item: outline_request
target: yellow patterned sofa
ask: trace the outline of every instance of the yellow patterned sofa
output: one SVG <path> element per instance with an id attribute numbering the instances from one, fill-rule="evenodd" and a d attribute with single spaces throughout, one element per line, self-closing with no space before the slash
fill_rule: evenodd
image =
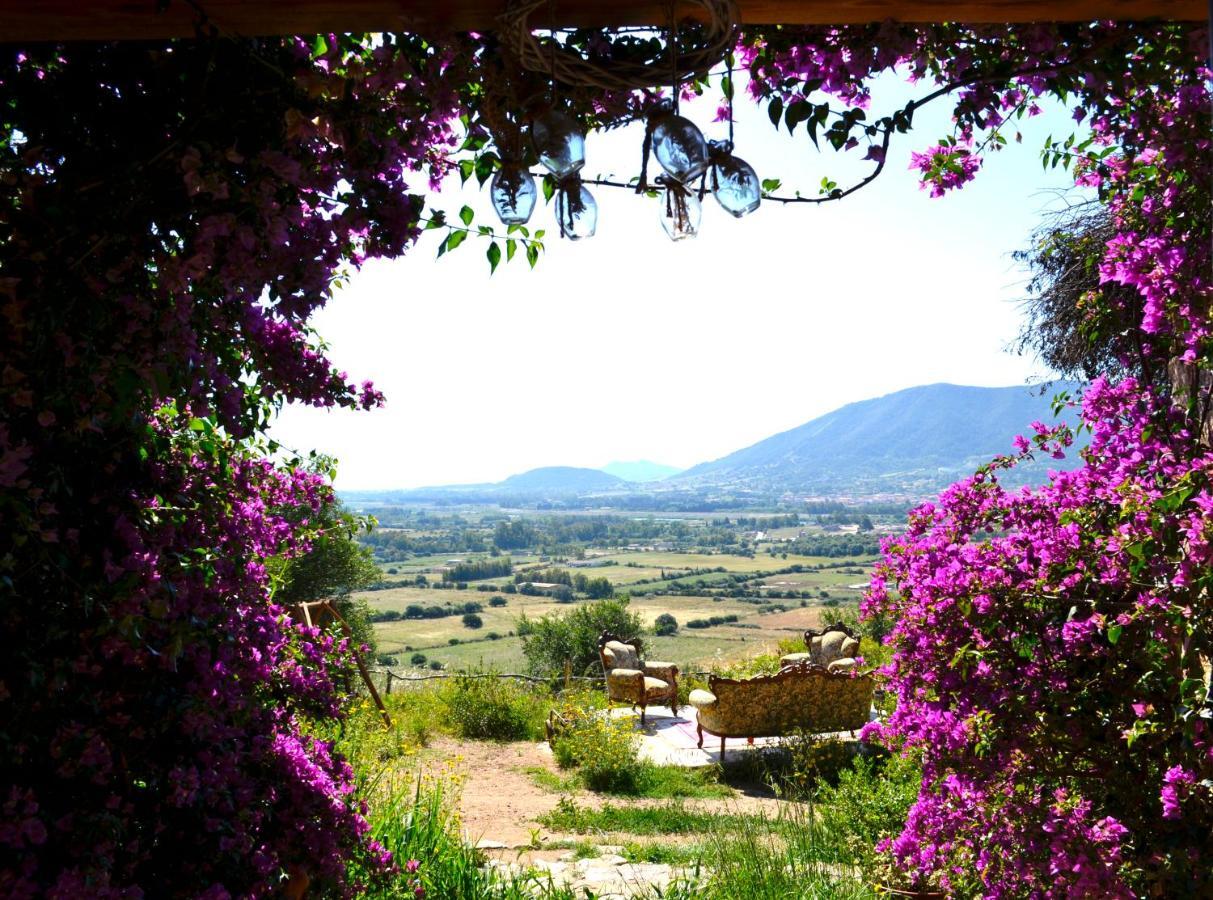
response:
<path id="1" fill-rule="evenodd" d="M 776 674 L 743 679 L 709 677 L 709 690 L 694 690 L 688 698 L 697 711 L 699 744 L 702 748 L 704 732 L 720 736 L 722 757 L 726 738 L 781 736 L 800 730 L 811 733 L 854 731 L 869 721 L 874 685 L 873 676 L 831 671 L 822 666 L 805 661 L 782 669 Z"/>

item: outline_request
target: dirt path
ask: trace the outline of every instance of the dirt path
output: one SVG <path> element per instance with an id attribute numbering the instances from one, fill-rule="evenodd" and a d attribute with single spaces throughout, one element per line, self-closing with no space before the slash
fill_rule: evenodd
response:
<path id="1" fill-rule="evenodd" d="M 499 743 L 484 741 L 459 741 L 449 738 L 437 738 L 424 753 L 424 758 L 437 762 L 456 760 L 456 767 L 463 777 L 461 807 L 464 830 L 470 841 L 490 840 L 515 849 L 530 845 L 537 834 L 545 839 L 577 837 L 552 833 L 538 822 L 538 818 L 555 808 L 562 795 L 538 786 L 527 769 L 541 768 L 554 773 L 560 772 L 551 756 L 541 745 L 529 742 Z M 781 802 L 768 795 L 734 790 L 732 797 L 686 800 L 687 807 L 717 812 L 777 815 Z M 618 805 L 642 805 L 665 804 L 667 800 L 632 799 L 577 791 L 571 795 L 578 804 L 599 805 L 608 802 Z"/>

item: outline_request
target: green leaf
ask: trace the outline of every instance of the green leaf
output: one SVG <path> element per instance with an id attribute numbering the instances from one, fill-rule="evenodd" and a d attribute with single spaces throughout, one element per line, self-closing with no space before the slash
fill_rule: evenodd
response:
<path id="1" fill-rule="evenodd" d="M 466 239 L 468 232 L 460 230 L 456 230 L 451 232 L 446 241 L 447 246 L 447 250 L 454 250 Z"/>
<path id="2" fill-rule="evenodd" d="M 497 242 L 493 241 L 488 248 L 486 252 L 486 256 L 489 262 L 491 269 L 491 274 L 494 273 L 501 260 L 502 252 Z"/>
<path id="3" fill-rule="evenodd" d="M 781 118 L 783 114 L 783 103 L 781 99 L 777 97 L 772 99 L 767 110 L 770 120 L 775 127 L 778 127 Z"/>
<path id="4" fill-rule="evenodd" d="M 1123 627 L 1119 624 L 1112 624 L 1107 629 L 1107 636 L 1109 643 L 1113 645 L 1117 644 L 1123 631 Z"/>
<path id="5" fill-rule="evenodd" d="M 556 190 L 556 184 L 554 178 L 549 175 L 545 175 L 543 181 L 543 190 L 545 201 L 550 202 Z"/>
<path id="6" fill-rule="evenodd" d="M 526 254 L 529 265 L 533 269 L 537 263 L 539 255 L 539 246 L 535 244 L 532 244 L 526 247 Z"/>
<path id="7" fill-rule="evenodd" d="M 460 211 L 459 216 L 464 225 L 471 225 L 474 218 L 474 212 L 470 206 L 464 205 Z"/>
<path id="8" fill-rule="evenodd" d="M 772 193 L 778 190 L 781 186 L 781 179 L 769 178 L 767 179 L 763 179 L 761 185 L 762 191 L 766 193 Z"/>
<path id="9" fill-rule="evenodd" d="M 517 240 L 512 238 L 506 240 L 506 255 L 507 261 L 512 261 L 517 249 Z"/>

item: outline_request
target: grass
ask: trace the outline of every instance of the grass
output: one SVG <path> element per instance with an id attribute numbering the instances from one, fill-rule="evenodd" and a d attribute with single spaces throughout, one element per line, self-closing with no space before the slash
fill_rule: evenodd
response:
<path id="1" fill-rule="evenodd" d="M 733 900 L 742 896 L 750 900 L 784 900 L 788 898 L 813 898 L 817 900 L 866 900 L 877 895 L 860 870 L 828 861 L 833 837 L 821 824 L 810 807 L 793 807 L 788 815 L 775 820 L 760 818 L 740 828 L 724 819 L 707 831 L 704 850 L 696 874 L 672 886 L 665 896 L 671 900 Z"/>
<path id="2" fill-rule="evenodd" d="M 693 769 L 640 762 L 635 791 L 619 792 L 627 796 L 652 799 L 699 798 L 728 798 L 734 793 L 729 787 L 718 780 L 717 771 L 711 768 Z M 587 787 L 577 771 L 565 776 L 537 766 L 525 770 L 537 785 L 554 793 L 568 794 Z"/>
<path id="3" fill-rule="evenodd" d="M 414 896 L 417 887 L 423 888 L 424 896 L 478 900 L 575 900 L 574 892 L 534 873 L 505 878 L 486 866 L 483 855 L 463 842 L 458 821 L 449 810 L 451 796 L 443 781 L 420 779 L 414 782 L 399 779 L 384 786 L 372 805 L 369 819 L 372 837 L 390 852 L 401 870 L 380 876 L 355 866 L 350 873 L 351 879 L 370 882 L 359 895 L 376 900 Z M 404 871 L 404 863 L 416 859 L 420 864 L 415 875 Z"/>
<path id="4" fill-rule="evenodd" d="M 541 823 L 554 830 L 569 833 L 585 834 L 589 833 L 637 835 L 642 836 L 681 834 L 707 834 L 723 826 L 741 829 L 757 825 L 764 821 L 762 817 L 732 813 L 719 813 L 690 809 L 678 800 L 659 805 L 635 806 L 606 803 L 596 809 L 580 805 L 568 798 L 562 798 L 554 809 L 540 819 Z"/>

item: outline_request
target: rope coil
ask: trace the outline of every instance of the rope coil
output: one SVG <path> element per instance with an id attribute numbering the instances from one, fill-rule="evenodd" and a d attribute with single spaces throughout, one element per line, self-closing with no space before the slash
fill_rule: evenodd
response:
<path id="1" fill-rule="evenodd" d="M 664 84 L 671 77 L 669 56 L 647 61 L 607 60 L 597 62 L 563 46 L 551 35 L 543 41 L 532 32 L 529 19 L 533 13 L 548 4 L 550 0 L 512 0 L 506 12 L 498 17 L 502 42 L 525 70 L 543 74 L 559 83 L 570 86 L 629 92 Z M 703 77 L 736 47 L 741 16 L 735 0 L 686 0 L 706 12 L 706 19 L 696 40 L 688 41 L 683 37 L 678 38 L 679 49 L 673 61 L 677 82 Z"/>

